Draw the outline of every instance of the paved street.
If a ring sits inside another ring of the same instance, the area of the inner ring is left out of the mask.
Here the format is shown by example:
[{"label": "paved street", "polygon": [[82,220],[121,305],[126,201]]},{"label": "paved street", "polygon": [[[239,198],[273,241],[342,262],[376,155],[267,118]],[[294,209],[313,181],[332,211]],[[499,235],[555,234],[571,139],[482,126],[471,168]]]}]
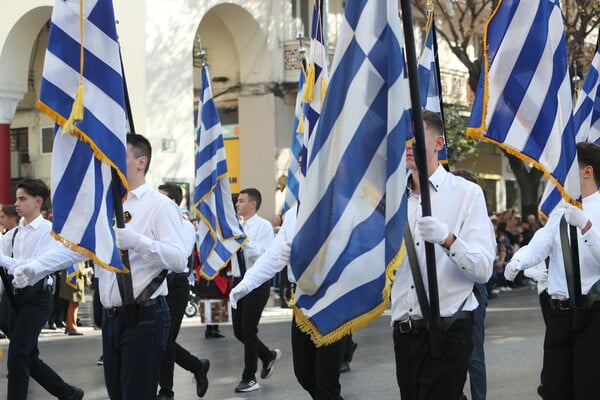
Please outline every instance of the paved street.
[{"label": "paved street", "polygon": [[[542,357],[543,325],[537,301],[537,292],[528,286],[510,292],[502,293],[489,304],[486,328],[486,353],[488,369],[488,400],[529,400],[539,399],[535,392],[538,383]],[[259,335],[268,346],[281,348],[283,356],[272,377],[265,381],[259,380],[261,387],[259,391],[247,394],[236,394],[233,389],[240,379],[243,361],[242,346],[234,339],[230,324],[221,327],[227,338],[207,340],[203,337],[204,329],[197,317],[185,319],[179,341],[194,354],[212,360],[209,374],[210,384],[208,392],[204,398],[212,400],[270,400],[277,399],[298,400],[309,398],[295,380],[292,369],[289,334],[291,315],[290,311],[278,308],[270,308],[265,311]],[[400,398],[395,379],[391,330],[389,323],[389,316],[385,315],[376,320],[368,327],[357,332],[355,336],[358,346],[350,372],[342,375],[342,394],[345,400],[384,399]],[[100,332],[84,327],[85,337],[68,337],[60,332],[44,330],[40,343],[41,357],[66,379],[86,391],[85,399],[108,399],[103,381],[102,367],[96,365],[101,346]],[[182,400],[195,399],[195,385],[190,374],[176,367],[175,388],[176,398]],[[30,387],[30,399],[48,399],[49,395],[32,380]],[[4,358],[0,363],[0,399],[6,394],[6,363]],[[7,340],[1,340],[2,349],[6,352]]]}]

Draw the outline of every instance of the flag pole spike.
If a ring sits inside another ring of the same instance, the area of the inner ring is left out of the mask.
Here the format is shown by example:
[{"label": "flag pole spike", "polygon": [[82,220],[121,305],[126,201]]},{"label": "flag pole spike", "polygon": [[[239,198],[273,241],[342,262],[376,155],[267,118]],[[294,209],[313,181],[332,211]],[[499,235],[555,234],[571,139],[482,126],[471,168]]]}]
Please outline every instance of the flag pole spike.
[{"label": "flag pole spike", "polygon": [[[406,57],[411,99],[414,135],[416,145],[415,160],[418,170],[421,195],[422,216],[431,216],[431,207],[427,166],[423,120],[418,80],[417,64],[411,4],[409,0],[400,0],[405,41]],[[434,244],[425,241],[425,247],[430,308],[430,340],[432,357],[438,358],[442,355],[443,336],[442,336],[437,276]]]}]

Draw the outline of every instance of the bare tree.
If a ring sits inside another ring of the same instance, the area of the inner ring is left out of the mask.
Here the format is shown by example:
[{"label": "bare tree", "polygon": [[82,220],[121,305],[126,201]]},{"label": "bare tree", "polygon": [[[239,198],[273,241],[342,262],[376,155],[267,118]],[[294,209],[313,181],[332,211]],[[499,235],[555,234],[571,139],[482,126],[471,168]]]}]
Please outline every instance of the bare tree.
[{"label": "bare tree", "polygon": [[[434,7],[438,38],[446,43],[453,53],[468,70],[469,77],[468,81],[470,89],[475,93],[481,72],[482,48],[482,41],[485,23],[497,4],[499,0],[430,0]],[[562,10],[568,51],[571,76],[583,77],[586,73],[596,48],[586,43],[586,38],[600,26],[600,0],[563,0]],[[520,159],[505,152],[512,170],[516,178],[521,191],[521,208],[523,214],[536,213],[538,201],[538,190],[543,174]],[[424,0],[412,0],[415,17],[425,21],[428,1]]]}]

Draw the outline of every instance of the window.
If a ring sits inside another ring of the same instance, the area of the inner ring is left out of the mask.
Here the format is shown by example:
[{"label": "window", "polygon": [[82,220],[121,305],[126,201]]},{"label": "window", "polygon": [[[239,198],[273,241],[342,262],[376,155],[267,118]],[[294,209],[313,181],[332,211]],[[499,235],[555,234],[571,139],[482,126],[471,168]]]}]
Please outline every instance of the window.
[{"label": "window", "polygon": [[21,154],[21,162],[29,162],[28,143],[28,128],[16,128],[10,129],[10,152],[17,151]]},{"label": "window", "polygon": [[44,127],[42,128],[41,129],[41,150],[42,154],[48,153],[52,153],[53,148],[54,132],[54,127]]}]

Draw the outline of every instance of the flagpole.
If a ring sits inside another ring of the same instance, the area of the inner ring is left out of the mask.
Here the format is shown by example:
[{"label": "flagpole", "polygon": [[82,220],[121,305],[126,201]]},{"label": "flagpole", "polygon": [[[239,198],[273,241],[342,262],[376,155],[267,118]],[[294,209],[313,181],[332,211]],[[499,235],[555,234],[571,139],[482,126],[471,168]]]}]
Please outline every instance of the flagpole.
[{"label": "flagpole", "polygon": [[[135,303],[132,282],[129,256],[127,250],[121,250],[120,253],[124,267],[130,272],[126,273],[118,274],[117,281],[120,291],[123,295],[122,301],[124,305],[130,305]],[[123,212],[123,207],[121,195],[120,179],[115,168],[111,167],[111,183],[113,195],[115,216],[115,223],[117,228],[124,228],[125,224]],[[125,78],[124,68],[120,46],[119,49],[119,54],[121,65],[121,70],[123,81],[124,96],[128,121],[131,133],[135,132],[127,86]],[[127,313],[133,312],[127,307]]]},{"label": "flagpole", "polygon": [[[446,148],[446,153],[448,153],[448,146],[445,125],[444,105],[443,100],[441,81],[440,67],[438,54],[437,35],[435,24],[435,14],[432,15],[431,23],[432,37],[436,77],[438,85],[438,96],[439,100],[440,112],[444,128],[443,131],[444,140]],[[447,162],[442,164],[446,171],[449,171],[449,158],[448,154],[446,154],[448,157]]]},{"label": "flagpole", "polygon": [[[402,16],[410,91],[413,119],[414,135],[416,146],[415,162],[418,170],[421,195],[422,216],[431,216],[431,208],[428,177],[425,144],[421,99],[417,79],[418,75],[412,13],[410,0],[400,0]],[[434,244],[425,241],[425,248],[429,291],[430,313],[430,340],[432,357],[437,358],[441,357],[443,340],[442,336],[437,275],[436,269]]]}]

